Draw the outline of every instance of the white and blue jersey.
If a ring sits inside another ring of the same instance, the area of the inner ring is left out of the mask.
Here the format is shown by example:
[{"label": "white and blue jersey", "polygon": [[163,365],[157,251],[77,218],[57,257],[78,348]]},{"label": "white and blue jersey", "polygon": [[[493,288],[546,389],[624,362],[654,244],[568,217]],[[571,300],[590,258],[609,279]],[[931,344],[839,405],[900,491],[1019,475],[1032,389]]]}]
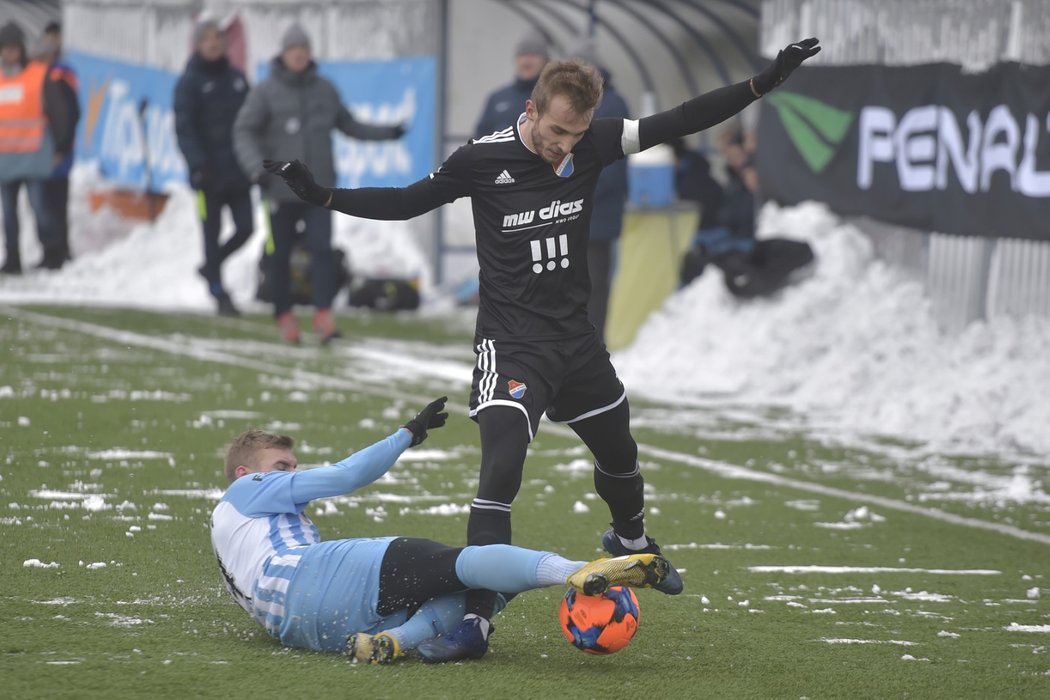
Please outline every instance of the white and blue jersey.
[{"label": "white and blue jersey", "polygon": [[386,549],[394,537],[345,539],[321,542],[317,529],[304,511],[311,500],[349,493],[371,483],[387,472],[411,442],[411,433],[403,429],[334,465],[300,472],[273,471],[249,474],[233,481],[212,513],[211,539],[227,588],[234,600],[284,645],[321,650],[345,649],[346,635],[355,632],[368,632],[385,620],[376,613],[379,591],[379,572]]}]

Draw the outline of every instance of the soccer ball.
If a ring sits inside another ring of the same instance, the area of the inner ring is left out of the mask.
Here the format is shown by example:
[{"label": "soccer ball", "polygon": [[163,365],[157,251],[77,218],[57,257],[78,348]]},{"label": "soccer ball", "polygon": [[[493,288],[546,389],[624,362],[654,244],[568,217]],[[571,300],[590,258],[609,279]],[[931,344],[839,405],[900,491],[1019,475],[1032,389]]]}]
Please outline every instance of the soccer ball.
[{"label": "soccer ball", "polygon": [[640,610],[637,598],[630,588],[623,586],[613,586],[602,596],[587,596],[570,587],[560,603],[559,617],[563,634],[575,647],[589,654],[604,655],[617,652],[628,644],[636,632],[640,619]]}]

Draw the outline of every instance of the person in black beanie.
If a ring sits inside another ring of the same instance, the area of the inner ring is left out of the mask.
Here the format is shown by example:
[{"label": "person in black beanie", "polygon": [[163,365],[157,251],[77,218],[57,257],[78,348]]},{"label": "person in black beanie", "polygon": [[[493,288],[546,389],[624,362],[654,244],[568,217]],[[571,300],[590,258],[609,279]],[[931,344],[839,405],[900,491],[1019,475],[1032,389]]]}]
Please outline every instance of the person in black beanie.
[{"label": "person in black beanie", "polygon": [[[194,29],[194,52],[176,86],[174,100],[175,127],[179,146],[188,165],[190,185],[196,190],[198,214],[202,223],[204,239],[204,263],[197,271],[205,280],[221,315],[237,316],[238,312],[222,282],[221,264],[252,237],[253,227],[251,183],[239,165],[234,152],[233,133],[234,121],[248,93],[247,80],[242,72],[230,64],[226,54],[225,36],[218,22],[212,19],[201,19]],[[222,207],[229,207],[235,227],[234,235],[220,245]]]}]

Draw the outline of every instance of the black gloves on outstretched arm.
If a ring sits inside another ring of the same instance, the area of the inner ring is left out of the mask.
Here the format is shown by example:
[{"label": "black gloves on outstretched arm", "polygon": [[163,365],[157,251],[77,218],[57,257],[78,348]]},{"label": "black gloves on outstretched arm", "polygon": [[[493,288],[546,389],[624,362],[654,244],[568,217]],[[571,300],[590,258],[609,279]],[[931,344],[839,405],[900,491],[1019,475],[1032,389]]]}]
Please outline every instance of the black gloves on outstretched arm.
[{"label": "black gloves on outstretched arm", "polygon": [[307,166],[299,160],[288,161],[281,161],[263,160],[263,167],[270,173],[282,178],[290,189],[301,199],[316,206],[325,206],[329,203],[331,196],[330,190],[317,184]]},{"label": "black gloves on outstretched arm", "polygon": [[752,89],[757,96],[765,95],[781,83],[797,68],[806,60],[818,53],[821,49],[818,38],[809,38],[794,43],[779,51],[775,60],[765,69],[751,79]]},{"label": "black gloves on outstretched arm", "polygon": [[427,436],[427,430],[444,426],[448,417],[448,413],[443,411],[448,397],[444,396],[431,402],[412,419],[403,426],[413,435],[411,446],[416,446],[425,440]]}]

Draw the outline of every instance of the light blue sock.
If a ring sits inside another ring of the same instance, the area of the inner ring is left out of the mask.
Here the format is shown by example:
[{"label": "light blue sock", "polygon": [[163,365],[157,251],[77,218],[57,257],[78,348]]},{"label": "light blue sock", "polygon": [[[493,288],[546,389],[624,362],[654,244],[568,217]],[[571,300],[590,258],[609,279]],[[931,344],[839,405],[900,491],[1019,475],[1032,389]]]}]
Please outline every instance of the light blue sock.
[{"label": "light blue sock", "polygon": [[452,594],[432,599],[423,604],[416,613],[400,626],[386,630],[395,636],[403,650],[415,649],[422,642],[449,632],[459,624],[464,614],[464,594]]},{"label": "light blue sock", "polygon": [[[464,617],[465,607],[465,595],[460,593],[434,598],[423,604],[415,614],[400,626],[385,630],[397,638],[402,650],[414,649],[422,642],[450,632],[458,626]],[[497,595],[495,613],[501,611],[506,605],[506,601],[502,595]]]},{"label": "light blue sock", "polygon": [[465,547],[456,561],[456,575],[470,588],[485,589],[507,593],[517,593],[540,587],[565,583],[566,577],[586,563],[570,561],[554,553],[537,551],[514,546],[501,545],[471,546]]}]

